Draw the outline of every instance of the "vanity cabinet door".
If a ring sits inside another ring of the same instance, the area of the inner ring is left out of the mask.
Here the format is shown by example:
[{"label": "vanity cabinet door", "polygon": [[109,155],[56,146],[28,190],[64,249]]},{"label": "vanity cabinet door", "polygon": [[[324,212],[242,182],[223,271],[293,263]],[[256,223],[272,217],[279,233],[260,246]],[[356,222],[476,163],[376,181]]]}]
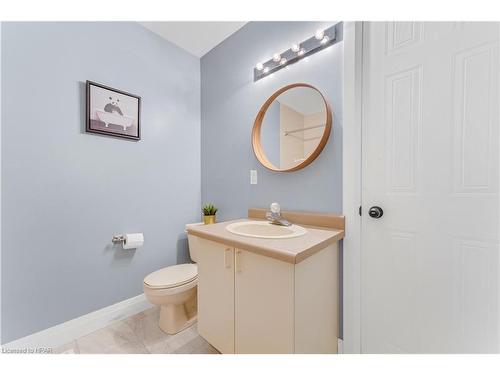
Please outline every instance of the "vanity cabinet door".
[{"label": "vanity cabinet door", "polygon": [[198,251],[197,250],[198,266],[198,332],[204,338],[213,346],[222,353],[234,353],[234,249],[224,245],[200,238],[196,238]]},{"label": "vanity cabinet door", "polygon": [[268,257],[235,248],[235,353],[294,353],[294,265]]}]

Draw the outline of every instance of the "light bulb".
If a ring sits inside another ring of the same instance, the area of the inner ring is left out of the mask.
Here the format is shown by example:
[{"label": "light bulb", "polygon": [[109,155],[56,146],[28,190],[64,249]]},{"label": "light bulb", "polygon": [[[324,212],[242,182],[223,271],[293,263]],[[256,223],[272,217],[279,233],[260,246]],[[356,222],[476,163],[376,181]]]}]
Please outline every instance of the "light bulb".
[{"label": "light bulb", "polygon": [[296,53],[299,52],[300,48],[300,47],[297,43],[293,43],[295,44],[292,44],[291,50]]},{"label": "light bulb", "polygon": [[263,71],[266,75],[269,71],[269,67],[265,67]]},{"label": "light bulb", "polygon": [[329,37],[328,36],[324,36],[321,41],[320,43],[322,44],[326,44],[329,40]]},{"label": "light bulb", "polygon": [[280,61],[280,65],[282,65],[286,64],[287,60],[286,58],[282,58]]},{"label": "light bulb", "polygon": [[318,41],[319,40],[323,39],[324,35],[324,31],[319,29],[315,32],[315,37]]},{"label": "light bulb", "polygon": [[259,63],[256,64],[256,69],[259,71],[263,70],[264,68],[263,64],[259,62]]},{"label": "light bulb", "polygon": [[303,48],[299,50],[297,54],[299,55],[297,56],[303,56],[305,54],[305,50]]},{"label": "light bulb", "polygon": [[273,56],[273,61],[278,62],[281,60],[281,55],[277,53],[276,52]]}]

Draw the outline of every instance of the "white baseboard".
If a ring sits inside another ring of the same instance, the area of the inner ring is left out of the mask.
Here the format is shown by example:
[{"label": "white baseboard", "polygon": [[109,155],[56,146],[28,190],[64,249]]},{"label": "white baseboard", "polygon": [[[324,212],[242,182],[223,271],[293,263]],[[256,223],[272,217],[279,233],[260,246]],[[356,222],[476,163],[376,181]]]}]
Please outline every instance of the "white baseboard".
[{"label": "white baseboard", "polygon": [[82,316],[33,334],[2,345],[3,348],[12,349],[23,349],[50,348],[55,349],[78,338],[118,321],[143,311],[153,306],[147,300],[143,293],[137,296]]}]

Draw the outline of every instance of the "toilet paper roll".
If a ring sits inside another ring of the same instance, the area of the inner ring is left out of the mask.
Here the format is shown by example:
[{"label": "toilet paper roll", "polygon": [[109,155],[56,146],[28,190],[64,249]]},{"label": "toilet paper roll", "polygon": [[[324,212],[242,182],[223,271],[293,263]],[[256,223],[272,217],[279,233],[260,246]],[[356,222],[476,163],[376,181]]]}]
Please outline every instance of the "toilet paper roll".
[{"label": "toilet paper roll", "polygon": [[130,234],[125,234],[125,240],[123,244],[123,249],[134,249],[138,248],[142,246],[144,242],[144,238],[143,233],[132,233]]}]

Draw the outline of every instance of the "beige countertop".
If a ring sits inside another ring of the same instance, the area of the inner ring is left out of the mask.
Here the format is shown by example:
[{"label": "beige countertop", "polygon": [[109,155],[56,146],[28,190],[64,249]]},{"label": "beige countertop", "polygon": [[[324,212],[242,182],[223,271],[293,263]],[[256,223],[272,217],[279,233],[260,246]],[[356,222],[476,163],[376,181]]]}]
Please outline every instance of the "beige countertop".
[{"label": "beige countertop", "polygon": [[255,219],[240,219],[213,224],[189,227],[187,230],[189,234],[240,249],[249,251],[294,264],[298,263],[331,244],[341,240],[344,236],[344,230],[324,227],[317,227],[301,224],[298,225],[307,228],[307,234],[299,237],[284,239],[267,239],[241,236],[232,233],[226,230],[226,226],[231,223],[256,220]]}]

